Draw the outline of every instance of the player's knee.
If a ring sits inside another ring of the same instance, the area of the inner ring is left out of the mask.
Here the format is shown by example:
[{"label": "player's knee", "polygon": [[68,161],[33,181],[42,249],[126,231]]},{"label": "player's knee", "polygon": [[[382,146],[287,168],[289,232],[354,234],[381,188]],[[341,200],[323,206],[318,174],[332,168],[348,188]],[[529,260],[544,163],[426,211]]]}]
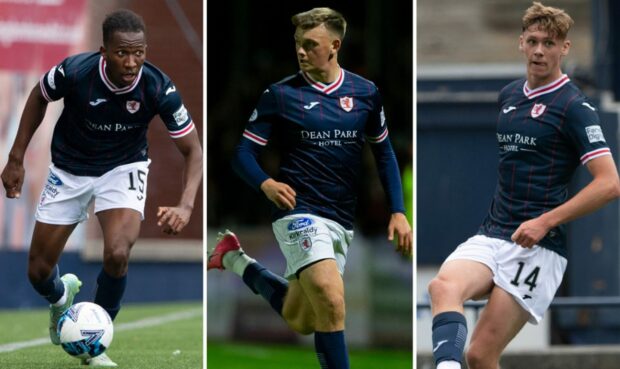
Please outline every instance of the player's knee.
[{"label": "player's knee", "polygon": [[308,312],[301,311],[300,309],[295,309],[285,304],[282,311],[282,316],[285,321],[290,328],[299,334],[306,335],[314,333],[315,329],[315,322],[313,316],[310,316]]},{"label": "player's knee", "polygon": [[496,369],[499,364],[498,359],[492,355],[486,350],[478,345],[472,343],[469,348],[466,354],[466,359],[468,368],[473,369]]},{"label": "player's knee", "polygon": [[345,303],[344,298],[341,294],[335,293],[329,293],[322,296],[321,306],[323,307],[323,313],[329,322],[336,325],[343,322],[345,318]]},{"label": "player's knee", "polygon": [[438,277],[434,277],[431,281],[428,286],[428,291],[432,301],[439,299],[443,297],[449,296],[455,293],[456,286],[448,280]]},{"label": "player's knee", "polygon": [[312,324],[304,319],[297,318],[291,319],[290,320],[285,318],[288,325],[292,330],[300,334],[304,335],[308,335],[314,333],[315,329],[314,324]]},{"label": "player's knee", "polygon": [[46,265],[45,263],[34,263],[30,262],[28,268],[28,277],[31,284],[35,284],[43,282],[48,279],[51,274],[53,266]]},{"label": "player's knee", "polygon": [[108,274],[115,278],[119,278],[126,274],[128,266],[129,256],[129,248],[117,248],[110,251],[104,253],[104,261],[103,259],[104,268]]}]

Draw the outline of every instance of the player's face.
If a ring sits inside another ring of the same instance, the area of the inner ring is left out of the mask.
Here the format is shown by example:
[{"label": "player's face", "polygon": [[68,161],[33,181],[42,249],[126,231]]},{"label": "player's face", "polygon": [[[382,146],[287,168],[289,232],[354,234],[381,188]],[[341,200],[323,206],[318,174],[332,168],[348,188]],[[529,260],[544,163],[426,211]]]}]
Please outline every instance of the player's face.
[{"label": "player's face", "polygon": [[534,24],[524,31],[519,40],[519,49],[524,53],[527,63],[527,72],[529,87],[534,88],[550,83],[561,77],[561,60],[563,56],[567,55],[570,47],[570,41],[551,36],[545,31],[538,29],[538,25]]},{"label": "player's face", "polygon": [[336,54],[340,45],[340,40],[334,37],[325,26],[324,23],[314,28],[307,30],[302,29],[298,27],[294,35],[298,62],[301,70],[310,73],[317,73],[329,70],[335,60]]},{"label": "player's face", "polygon": [[123,87],[131,84],[137,76],[145,60],[146,50],[146,42],[143,32],[115,32],[106,46],[101,48],[101,52],[106,61],[106,73],[112,82],[118,87]]}]

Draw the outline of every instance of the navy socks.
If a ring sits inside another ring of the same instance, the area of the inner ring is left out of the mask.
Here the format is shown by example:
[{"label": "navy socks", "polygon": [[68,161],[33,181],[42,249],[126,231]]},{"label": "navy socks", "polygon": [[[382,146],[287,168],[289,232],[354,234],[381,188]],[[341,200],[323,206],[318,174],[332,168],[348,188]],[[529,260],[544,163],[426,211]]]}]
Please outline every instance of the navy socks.
[{"label": "navy socks", "polygon": [[285,296],[288,289],[288,281],[285,279],[272,273],[263,266],[257,262],[253,262],[247,266],[243,273],[242,279],[255,294],[260,294],[264,299],[268,301],[272,308],[281,316]]},{"label": "navy socks", "polygon": [[108,313],[113,321],[120,310],[120,302],[125,290],[127,281],[127,275],[120,278],[115,278],[109,275],[102,269],[97,279],[97,288],[94,303],[95,303],[103,307]]},{"label": "navy socks", "polygon": [[344,331],[328,332],[320,332],[316,331],[314,335],[315,347],[316,352],[321,368],[322,369],[350,369],[349,360],[344,335]]},{"label": "navy socks", "polygon": [[433,354],[436,364],[442,361],[452,360],[453,361],[462,362],[462,358],[465,344],[467,337],[467,326],[465,318],[461,313],[452,311],[450,312],[444,312],[437,315],[433,318],[432,330]]},{"label": "navy socks", "polygon": [[51,304],[56,303],[63,295],[65,290],[64,285],[59,276],[59,269],[57,265],[56,265],[48,279],[44,281],[36,283],[32,283],[35,290],[42,296]]}]

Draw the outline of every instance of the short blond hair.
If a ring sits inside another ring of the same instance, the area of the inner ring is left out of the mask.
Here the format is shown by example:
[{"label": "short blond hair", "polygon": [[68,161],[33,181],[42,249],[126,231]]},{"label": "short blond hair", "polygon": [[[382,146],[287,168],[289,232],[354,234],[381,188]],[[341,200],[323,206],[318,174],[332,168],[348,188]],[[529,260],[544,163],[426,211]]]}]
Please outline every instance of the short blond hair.
[{"label": "short blond hair", "polygon": [[344,39],[347,24],[342,14],[330,8],[324,7],[320,7],[296,14],[292,16],[291,20],[294,26],[306,30],[314,28],[322,23],[331,32],[335,34],[342,40]]},{"label": "short blond hair", "polygon": [[527,9],[522,19],[522,30],[524,31],[533,25],[538,25],[538,29],[547,32],[552,37],[562,39],[566,38],[570,28],[574,23],[573,19],[562,9],[546,6],[545,6],[539,2],[533,2],[533,5]]}]

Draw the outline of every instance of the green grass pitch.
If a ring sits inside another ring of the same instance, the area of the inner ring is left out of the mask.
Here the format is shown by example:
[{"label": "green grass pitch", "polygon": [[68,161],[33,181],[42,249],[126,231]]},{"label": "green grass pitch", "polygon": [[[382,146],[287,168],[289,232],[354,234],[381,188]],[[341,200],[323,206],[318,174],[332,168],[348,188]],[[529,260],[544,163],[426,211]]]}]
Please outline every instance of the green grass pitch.
[{"label": "green grass pitch", "polygon": [[[207,341],[207,369],[319,369],[319,364],[312,347],[227,343]],[[413,360],[411,351],[383,350],[358,350],[352,349],[350,353],[350,366],[354,369],[376,369],[380,368],[399,369],[413,369]]]},{"label": "green grass pitch", "polygon": [[[107,353],[123,369],[190,368],[198,369],[203,367],[203,332],[202,303],[197,303],[124,305],[115,322],[115,329],[113,341]],[[65,353],[61,348],[50,343],[47,330],[48,316],[48,309],[34,310],[0,310],[0,368],[22,369],[83,368],[78,360]],[[9,345],[18,342],[29,342],[44,338],[43,343],[38,345],[13,351],[8,351]]]}]

